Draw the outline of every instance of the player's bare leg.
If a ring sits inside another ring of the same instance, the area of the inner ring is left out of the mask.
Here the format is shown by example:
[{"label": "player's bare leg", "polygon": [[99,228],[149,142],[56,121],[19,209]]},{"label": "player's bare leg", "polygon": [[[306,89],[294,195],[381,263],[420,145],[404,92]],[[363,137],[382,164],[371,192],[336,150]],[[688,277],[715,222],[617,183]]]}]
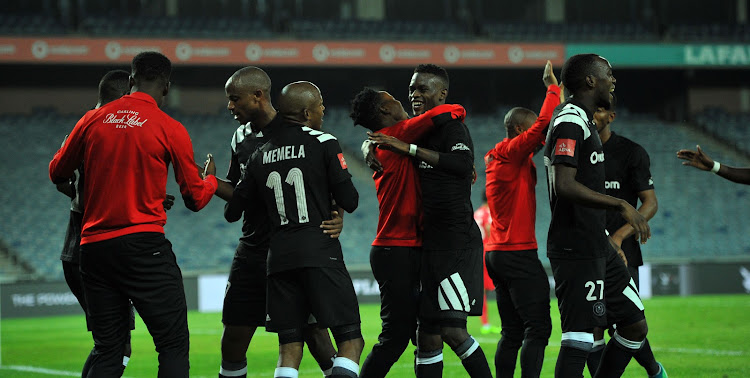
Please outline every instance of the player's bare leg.
[{"label": "player's bare leg", "polygon": [[334,360],[337,355],[336,349],[334,348],[329,334],[328,329],[318,327],[315,325],[310,325],[303,331],[305,342],[308,346],[310,352],[317,362],[323,372],[324,376],[331,376]]},{"label": "player's bare leg", "polygon": [[300,364],[303,354],[303,342],[292,342],[290,343],[280,344],[279,349],[279,358],[276,369],[274,373],[274,378],[297,378]]},{"label": "player's bare leg", "polygon": [[246,377],[247,365],[246,354],[252,338],[257,327],[249,326],[239,326],[225,325],[223,331],[221,342],[221,347],[222,359],[219,377]]}]

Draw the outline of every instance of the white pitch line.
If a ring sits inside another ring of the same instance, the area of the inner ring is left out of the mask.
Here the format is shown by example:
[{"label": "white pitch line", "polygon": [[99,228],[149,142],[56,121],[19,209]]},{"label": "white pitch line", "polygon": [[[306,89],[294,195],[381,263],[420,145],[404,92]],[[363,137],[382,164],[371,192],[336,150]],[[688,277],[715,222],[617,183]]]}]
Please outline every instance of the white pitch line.
[{"label": "white pitch line", "polygon": [[49,375],[60,376],[69,376],[80,377],[81,373],[79,372],[64,371],[60,370],[49,369],[31,366],[9,365],[4,366],[0,366],[0,370],[12,370],[24,372],[36,373]]}]

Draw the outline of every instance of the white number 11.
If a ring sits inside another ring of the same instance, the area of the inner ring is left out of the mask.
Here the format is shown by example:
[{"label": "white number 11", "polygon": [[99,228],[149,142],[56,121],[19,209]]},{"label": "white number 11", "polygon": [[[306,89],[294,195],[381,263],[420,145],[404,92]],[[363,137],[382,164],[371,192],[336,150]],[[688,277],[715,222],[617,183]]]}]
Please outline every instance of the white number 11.
[{"label": "white number 11", "polygon": [[[306,200],[306,196],[302,171],[298,168],[292,168],[287,175],[285,182],[294,187],[298,213],[298,217],[299,223],[305,223],[309,222],[308,212]],[[274,191],[275,199],[278,213],[280,217],[281,225],[288,224],[288,219],[286,215],[281,176],[278,172],[274,171],[269,174],[267,179],[266,186]]]}]

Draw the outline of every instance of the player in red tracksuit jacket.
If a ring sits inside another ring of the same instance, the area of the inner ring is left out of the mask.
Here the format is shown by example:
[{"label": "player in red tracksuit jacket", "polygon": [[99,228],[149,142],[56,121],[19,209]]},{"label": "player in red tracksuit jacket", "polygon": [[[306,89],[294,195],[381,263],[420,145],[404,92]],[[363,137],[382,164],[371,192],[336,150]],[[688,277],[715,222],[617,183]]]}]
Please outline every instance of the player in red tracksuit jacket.
[{"label": "player in red tracksuit jacket", "polygon": [[486,171],[486,193],[492,218],[489,239],[486,245],[486,270],[496,286],[497,305],[502,325],[501,338],[498,344],[495,357],[496,377],[513,377],[518,353],[521,348],[521,368],[523,377],[538,377],[541,371],[544,353],[551,331],[551,323],[549,309],[549,295],[550,289],[547,275],[537,255],[537,244],[535,234],[535,220],[536,200],[535,196],[536,168],[532,160],[534,154],[544,142],[553,111],[560,102],[560,90],[549,60],[544,71],[543,81],[548,91],[538,118],[531,109],[513,108],[506,115],[504,120],[507,136],[485,155]]},{"label": "player in red tracksuit jacket", "polygon": [[194,211],[202,209],[210,200],[217,188],[214,163],[210,156],[202,179],[194,160],[190,137],[183,126],[158,108],[169,91],[171,61],[158,52],[143,52],[133,58],[131,78],[131,94],[87,113],[76,125],[63,147],[56,153],[49,166],[50,179],[55,183],[66,181],[83,161],[85,176],[84,206],[80,266],[95,345],[90,357],[89,377],[122,376],[122,346],[128,335],[128,309],[131,301],[151,333],[159,358],[159,376],[185,377],[189,375],[189,339],[186,302],[181,273],[170,243],[164,236],[166,217],[163,202],[165,197],[168,168],[171,163],[186,207]]}]

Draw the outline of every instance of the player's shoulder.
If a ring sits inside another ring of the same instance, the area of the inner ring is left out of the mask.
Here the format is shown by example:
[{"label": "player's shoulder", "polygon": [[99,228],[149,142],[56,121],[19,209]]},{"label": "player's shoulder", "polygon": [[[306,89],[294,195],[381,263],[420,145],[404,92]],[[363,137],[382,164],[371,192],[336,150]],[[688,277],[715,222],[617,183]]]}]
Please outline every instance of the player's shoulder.
[{"label": "player's shoulder", "polygon": [[300,134],[309,139],[314,140],[321,144],[330,143],[338,143],[337,138],[333,135],[320,130],[316,130],[306,126],[303,126],[298,128]]},{"label": "player's shoulder", "polygon": [[647,154],[646,150],[638,143],[628,138],[618,134],[612,134],[616,136],[618,144],[622,149],[635,153],[642,153]]},{"label": "player's shoulder", "polygon": [[561,104],[553,120],[552,125],[553,129],[563,125],[572,125],[582,128],[584,139],[588,139],[591,134],[591,131],[589,127],[589,120],[586,111],[579,106],[573,103],[567,102],[568,103]]},{"label": "player's shoulder", "polygon": [[232,136],[231,143],[232,150],[236,152],[237,146],[248,140],[260,137],[262,137],[262,130],[257,133],[253,131],[251,122],[240,125],[235,131]]}]

